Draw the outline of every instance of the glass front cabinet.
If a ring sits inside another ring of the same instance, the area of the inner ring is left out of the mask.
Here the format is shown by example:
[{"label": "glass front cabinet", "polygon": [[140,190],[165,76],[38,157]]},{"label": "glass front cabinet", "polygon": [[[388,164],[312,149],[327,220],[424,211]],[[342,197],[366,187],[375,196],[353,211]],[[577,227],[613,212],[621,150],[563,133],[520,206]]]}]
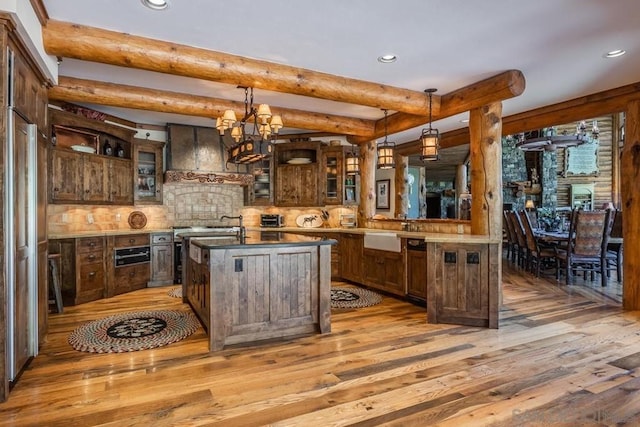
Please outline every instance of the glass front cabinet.
[{"label": "glass front cabinet", "polygon": [[134,163],[134,204],[162,204],[162,185],[163,163],[163,144],[145,140],[144,142],[140,142],[134,141],[133,159]]},{"label": "glass front cabinet", "polygon": [[320,182],[323,204],[328,205],[343,205],[357,204],[358,200],[357,187],[358,189],[357,175],[347,175],[345,165],[346,159],[350,152],[349,148],[342,146],[329,146],[322,149],[322,169],[321,167],[322,178]]}]

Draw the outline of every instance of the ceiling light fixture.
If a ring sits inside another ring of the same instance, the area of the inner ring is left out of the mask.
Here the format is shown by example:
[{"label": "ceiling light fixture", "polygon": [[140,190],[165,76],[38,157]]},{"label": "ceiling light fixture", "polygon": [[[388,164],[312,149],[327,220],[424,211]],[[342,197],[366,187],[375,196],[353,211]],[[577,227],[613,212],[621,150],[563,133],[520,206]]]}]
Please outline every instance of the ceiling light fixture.
[{"label": "ceiling light fixture", "polygon": [[396,61],[397,59],[396,55],[390,54],[385,54],[387,55],[382,55],[377,58],[378,62],[383,63],[392,63]]},{"label": "ceiling light fixture", "polygon": [[385,137],[383,142],[377,146],[377,169],[389,169],[395,167],[394,158],[394,151],[395,143],[388,141],[387,123],[387,119],[388,111],[384,108],[384,117]]},{"label": "ceiling light fixture", "polygon": [[516,147],[524,151],[554,151],[558,148],[566,148],[581,145],[592,140],[598,140],[600,131],[598,127],[597,120],[593,120],[592,124],[591,133],[587,132],[587,126],[585,121],[581,121],[576,125],[576,134],[567,134],[566,131],[558,135],[555,127],[550,127],[538,130],[522,133],[517,136]]},{"label": "ceiling light fixture", "polygon": [[[228,128],[231,136],[237,144],[229,148],[228,161],[238,164],[253,163],[271,155],[273,148],[271,140],[277,137],[279,130],[284,126],[281,116],[272,114],[270,108],[267,104],[260,104],[256,110],[253,104],[253,88],[238,86],[245,90],[245,113],[238,125],[234,126],[237,120],[234,110],[225,110],[222,116],[216,118],[216,127],[222,136]],[[247,135],[246,128],[247,119],[253,119],[253,131],[251,135]]]},{"label": "ceiling light fixture", "polygon": [[626,51],[621,49],[618,49],[607,52],[605,55],[604,54],[605,58],[614,58],[619,57],[625,54],[626,52]]},{"label": "ceiling light fixture", "polygon": [[421,161],[434,161],[439,159],[439,154],[438,152],[440,147],[439,142],[439,133],[438,129],[432,129],[432,94],[438,90],[436,89],[433,88],[425,90],[429,97],[429,125],[428,129],[423,129],[420,140],[421,146]]},{"label": "ceiling light fixture", "polygon": [[346,160],[346,175],[356,175],[360,174],[359,159],[358,155],[355,150],[355,144],[352,144],[351,151],[347,153]]},{"label": "ceiling light fixture", "polygon": [[168,0],[141,0],[142,4],[147,7],[153,10],[163,10],[167,8],[168,8],[169,4]]}]

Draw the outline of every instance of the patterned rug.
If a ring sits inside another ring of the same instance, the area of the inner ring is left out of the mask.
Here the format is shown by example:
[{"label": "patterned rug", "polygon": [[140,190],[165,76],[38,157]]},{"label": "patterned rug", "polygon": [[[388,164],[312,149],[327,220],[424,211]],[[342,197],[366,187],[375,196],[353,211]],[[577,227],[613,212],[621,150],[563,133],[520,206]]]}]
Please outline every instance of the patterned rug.
[{"label": "patterned rug", "polygon": [[367,289],[346,287],[331,287],[331,308],[361,308],[375,305],[381,302],[382,298],[381,295]]},{"label": "patterned rug", "polygon": [[172,289],[168,292],[168,294],[169,296],[177,298],[181,298],[183,297],[182,292],[182,287],[177,287]]},{"label": "patterned rug", "polygon": [[149,349],[164,346],[181,340],[192,334],[200,327],[200,323],[192,313],[167,310],[124,313],[89,322],[79,327],[70,334],[68,342],[75,350],[96,353],[121,353]]}]

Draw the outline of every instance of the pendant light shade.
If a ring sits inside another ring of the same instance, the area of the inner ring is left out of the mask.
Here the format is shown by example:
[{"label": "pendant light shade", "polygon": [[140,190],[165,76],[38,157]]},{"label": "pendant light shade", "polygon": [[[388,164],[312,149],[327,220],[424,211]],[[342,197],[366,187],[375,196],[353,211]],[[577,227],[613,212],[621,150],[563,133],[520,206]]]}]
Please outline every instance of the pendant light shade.
[{"label": "pendant light shade", "polygon": [[387,126],[387,117],[388,113],[387,110],[383,110],[384,112],[385,136],[384,141],[377,146],[377,169],[389,169],[395,167],[394,156],[395,143],[388,141]]},{"label": "pendant light shade", "polygon": [[428,89],[424,91],[427,92],[429,97],[429,125],[428,129],[423,129],[420,140],[421,146],[421,161],[432,161],[440,159],[438,151],[440,147],[439,140],[439,133],[437,129],[433,129],[431,125],[432,123],[432,94],[438,89]]},{"label": "pendant light shade", "polygon": [[351,152],[347,153],[346,160],[346,175],[358,175],[360,172],[359,159],[358,155],[355,150],[354,145],[352,145]]}]

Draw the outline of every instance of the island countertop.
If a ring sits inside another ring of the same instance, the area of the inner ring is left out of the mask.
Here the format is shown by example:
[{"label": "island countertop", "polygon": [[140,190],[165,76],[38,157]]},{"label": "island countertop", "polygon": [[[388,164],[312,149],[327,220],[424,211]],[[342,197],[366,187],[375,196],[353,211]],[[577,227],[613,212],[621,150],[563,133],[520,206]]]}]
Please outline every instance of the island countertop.
[{"label": "island countertop", "polygon": [[279,231],[248,231],[245,238],[242,240],[235,235],[231,235],[222,233],[217,235],[210,233],[205,236],[199,235],[189,236],[189,233],[182,234],[182,238],[189,238],[191,244],[204,249],[225,249],[246,247],[247,248],[262,248],[279,247],[284,245],[289,246],[305,246],[334,245],[337,241],[333,239],[291,233]]}]

